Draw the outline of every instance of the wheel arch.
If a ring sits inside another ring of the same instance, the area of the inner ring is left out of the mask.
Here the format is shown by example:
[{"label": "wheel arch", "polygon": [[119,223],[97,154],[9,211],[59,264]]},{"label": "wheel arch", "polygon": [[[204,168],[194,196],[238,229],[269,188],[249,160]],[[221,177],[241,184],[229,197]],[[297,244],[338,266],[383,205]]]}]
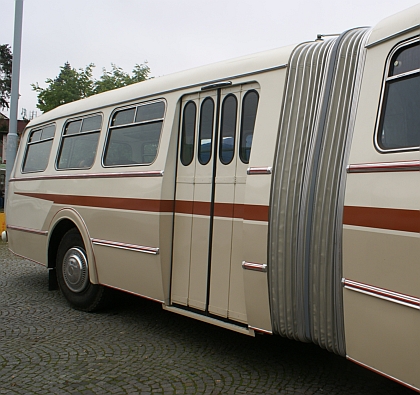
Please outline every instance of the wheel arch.
[{"label": "wheel arch", "polygon": [[96,263],[91,240],[86,224],[81,215],[74,208],[63,208],[56,213],[50,222],[47,255],[47,268],[56,268],[56,260],[59,244],[65,233],[72,228],[76,228],[82,237],[86,252],[89,264],[89,273],[90,281],[94,284],[99,284],[96,267]]}]

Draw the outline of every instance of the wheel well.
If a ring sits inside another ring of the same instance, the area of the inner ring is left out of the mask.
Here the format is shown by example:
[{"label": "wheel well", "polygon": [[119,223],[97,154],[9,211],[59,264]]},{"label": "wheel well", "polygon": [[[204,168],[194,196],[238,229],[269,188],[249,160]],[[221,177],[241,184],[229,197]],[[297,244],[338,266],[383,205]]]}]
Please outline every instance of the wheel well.
[{"label": "wheel well", "polygon": [[66,232],[73,228],[78,229],[76,225],[71,220],[67,219],[63,219],[54,227],[53,232],[51,236],[49,241],[48,252],[48,268],[56,268],[56,258],[59,245],[61,240]]}]

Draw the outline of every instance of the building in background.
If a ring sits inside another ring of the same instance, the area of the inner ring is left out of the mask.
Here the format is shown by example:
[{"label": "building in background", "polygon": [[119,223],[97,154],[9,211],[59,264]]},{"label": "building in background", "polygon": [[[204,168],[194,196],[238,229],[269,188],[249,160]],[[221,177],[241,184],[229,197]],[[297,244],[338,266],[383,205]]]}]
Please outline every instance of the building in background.
[{"label": "building in background", "polygon": [[[9,128],[9,118],[0,112],[0,164],[5,166],[6,160],[6,147],[7,135]],[[29,122],[30,121],[26,119],[18,120],[17,133],[19,137]]]},{"label": "building in background", "polygon": [[[7,136],[9,128],[9,118],[0,112],[0,210],[2,210],[4,205],[5,180],[6,166],[6,158]],[[26,126],[30,121],[26,119],[18,120],[17,132],[19,140],[22,133]],[[0,217],[0,229],[2,222]]]}]

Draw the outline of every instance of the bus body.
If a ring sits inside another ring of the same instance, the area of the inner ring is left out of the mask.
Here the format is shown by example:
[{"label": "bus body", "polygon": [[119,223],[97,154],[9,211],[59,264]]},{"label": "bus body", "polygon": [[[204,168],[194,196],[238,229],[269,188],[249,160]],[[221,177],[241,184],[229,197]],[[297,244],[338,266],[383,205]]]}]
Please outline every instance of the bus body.
[{"label": "bus body", "polygon": [[22,138],[8,190],[7,207],[7,234],[10,251],[46,266],[57,279],[62,292],[73,306],[88,311],[99,307],[107,287],[123,290],[160,302],[165,309],[243,333],[277,334],[321,346],[416,390],[420,389],[420,210],[420,4],[380,22],[376,27],[351,29],[338,36],[295,45],[150,80],[59,107],[31,121]]}]

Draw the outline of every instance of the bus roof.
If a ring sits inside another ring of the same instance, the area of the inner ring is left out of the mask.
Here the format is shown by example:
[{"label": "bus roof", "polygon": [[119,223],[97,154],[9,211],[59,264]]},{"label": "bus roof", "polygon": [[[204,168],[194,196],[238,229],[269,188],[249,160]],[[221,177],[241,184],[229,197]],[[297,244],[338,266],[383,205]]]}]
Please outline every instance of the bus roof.
[{"label": "bus roof", "polygon": [[28,127],[32,127],[38,124],[88,111],[93,111],[111,105],[122,105],[126,102],[134,100],[137,98],[142,99],[172,91],[197,86],[198,90],[201,86],[221,81],[225,81],[238,76],[245,75],[274,68],[286,66],[292,51],[297,45],[294,45],[245,56],[179,72],[165,76],[154,78],[124,87],[88,97],[88,98],[65,104],[45,113],[31,121]]},{"label": "bus roof", "polygon": [[420,27],[420,4],[416,5],[384,19],[374,26],[374,27],[368,41],[367,46],[373,46],[387,40]]}]

